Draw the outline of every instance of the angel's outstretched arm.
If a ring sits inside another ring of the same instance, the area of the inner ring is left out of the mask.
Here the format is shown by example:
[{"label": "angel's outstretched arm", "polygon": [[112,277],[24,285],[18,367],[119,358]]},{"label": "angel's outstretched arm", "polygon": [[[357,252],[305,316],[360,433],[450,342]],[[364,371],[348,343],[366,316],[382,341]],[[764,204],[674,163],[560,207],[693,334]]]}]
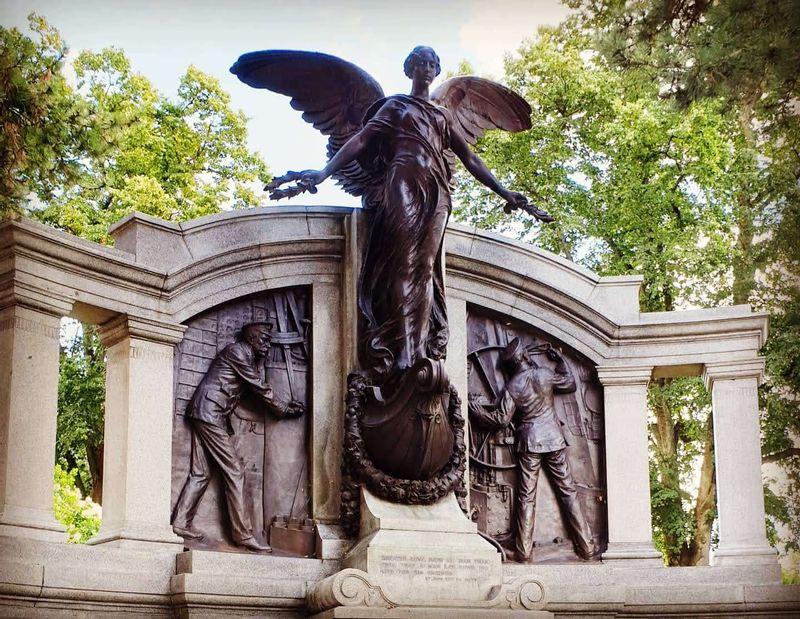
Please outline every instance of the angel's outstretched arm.
[{"label": "angel's outstretched arm", "polygon": [[[269,191],[270,199],[277,200],[288,197],[293,197],[305,191],[316,193],[316,187],[338,171],[345,167],[359,156],[366,146],[369,139],[369,130],[365,128],[352,136],[326,165],[323,169],[317,170],[309,169],[298,172],[290,171],[283,176],[275,178],[264,188]],[[296,182],[296,185],[282,189],[278,187],[291,182]]]},{"label": "angel's outstretched arm", "polygon": [[450,147],[463,163],[469,172],[480,182],[504,199],[507,203],[505,208],[506,212],[519,208],[543,222],[552,222],[553,218],[548,213],[529,203],[527,197],[521,193],[508,190],[501,184],[491,172],[481,158],[471,151],[466,141],[457,128],[451,127]]},{"label": "angel's outstretched arm", "polygon": [[368,128],[363,128],[349,139],[323,169],[319,170],[306,170],[301,173],[301,179],[306,185],[314,186],[319,184],[357,158],[366,147],[370,136],[370,132]]},{"label": "angel's outstretched arm", "polygon": [[327,177],[340,170],[358,157],[367,145],[371,133],[368,128],[362,128],[359,132],[352,136],[326,165],[323,171]]},{"label": "angel's outstretched arm", "polygon": [[459,158],[468,170],[477,180],[511,204],[516,204],[519,202],[528,202],[524,195],[519,193],[510,191],[503,186],[491,172],[481,158],[471,151],[466,141],[459,131],[454,127],[451,128],[450,145],[452,150]]}]

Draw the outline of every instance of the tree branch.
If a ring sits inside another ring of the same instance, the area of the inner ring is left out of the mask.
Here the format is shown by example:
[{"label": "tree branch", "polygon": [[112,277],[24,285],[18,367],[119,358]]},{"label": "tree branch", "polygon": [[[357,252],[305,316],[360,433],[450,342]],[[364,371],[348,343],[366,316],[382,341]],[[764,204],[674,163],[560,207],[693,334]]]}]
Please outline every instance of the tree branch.
[{"label": "tree branch", "polygon": [[796,447],[792,447],[781,451],[766,455],[762,456],[762,464],[771,463],[779,461],[795,456],[800,456],[800,448]]}]

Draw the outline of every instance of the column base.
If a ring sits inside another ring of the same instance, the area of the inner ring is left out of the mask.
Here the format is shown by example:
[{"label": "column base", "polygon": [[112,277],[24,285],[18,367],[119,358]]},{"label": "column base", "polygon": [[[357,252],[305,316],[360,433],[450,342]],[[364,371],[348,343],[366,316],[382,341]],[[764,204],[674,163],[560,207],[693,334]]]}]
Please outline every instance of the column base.
[{"label": "column base", "polygon": [[607,549],[601,556],[603,562],[620,562],[624,561],[627,564],[633,564],[650,567],[654,567],[663,566],[663,558],[660,552],[656,550],[652,542],[610,542]]},{"label": "column base", "polygon": [[90,545],[107,545],[111,547],[139,550],[157,550],[161,549],[173,552],[178,551],[183,548],[184,540],[180,537],[173,533],[171,526],[167,525],[155,525],[151,523],[147,523],[127,521],[121,524],[101,525],[100,530],[96,536],[86,542]]},{"label": "column base", "polygon": [[5,506],[0,514],[0,535],[52,542],[66,542],[66,528],[56,520],[51,510],[43,510],[11,506]]},{"label": "column base", "polygon": [[716,549],[712,550],[710,554],[710,561],[711,565],[739,566],[746,565],[778,565],[777,551],[768,545],[722,545]]}]

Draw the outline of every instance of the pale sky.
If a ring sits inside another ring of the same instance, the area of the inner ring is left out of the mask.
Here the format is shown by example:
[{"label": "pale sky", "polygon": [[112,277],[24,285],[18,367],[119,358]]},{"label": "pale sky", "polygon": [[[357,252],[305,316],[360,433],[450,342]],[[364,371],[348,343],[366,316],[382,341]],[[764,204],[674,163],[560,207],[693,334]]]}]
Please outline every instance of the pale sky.
[{"label": "pale sky", "polygon": [[[151,80],[160,92],[173,97],[180,77],[190,64],[218,78],[232,99],[232,106],[249,116],[249,145],[260,152],[273,174],[280,175],[288,169],[320,168],[325,164],[325,139],[290,108],[288,97],[242,85],[228,70],[241,53],[270,48],[313,50],[337,55],[360,66],[376,78],[388,95],[410,90],[401,66],[408,52],[418,44],[431,45],[441,57],[443,72],[455,69],[462,59],[468,60],[480,75],[502,76],[503,56],[516,50],[524,39],[534,37],[539,25],[557,25],[569,12],[555,0],[409,0],[393,3],[376,0],[283,1],[267,0],[135,0],[0,0],[0,24],[25,29],[27,13],[37,11],[59,30],[72,52],[114,46],[124,50],[135,70]],[[303,194],[286,203],[356,205],[360,201],[342,192],[329,179],[315,195]]]}]

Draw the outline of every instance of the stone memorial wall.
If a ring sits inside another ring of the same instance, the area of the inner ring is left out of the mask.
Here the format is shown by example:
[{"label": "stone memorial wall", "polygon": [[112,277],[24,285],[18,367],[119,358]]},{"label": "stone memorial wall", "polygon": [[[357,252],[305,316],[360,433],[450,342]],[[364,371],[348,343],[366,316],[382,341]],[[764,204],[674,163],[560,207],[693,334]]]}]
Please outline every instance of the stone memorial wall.
[{"label": "stone memorial wall", "polygon": [[[472,228],[450,224],[445,239],[444,269],[450,339],[444,367],[461,400],[466,429],[465,516],[453,493],[430,505],[398,505],[360,488],[354,497],[341,485],[348,372],[356,365],[358,263],[365,243],[362,211],[338,207],[273,207],[226,213],[178,225],[135,213],[114,226],[115,248],[96,245],[23,218],[0,226],[0,616],[105,616],[138,612],[155,616],[361,616],[456,617],[645,616],[667,612],[677,616],[796,616],[800,609],[798,586],[782,586],[776,556],[766,539],[761,478],[757,388],[762,376],[767,317],[744,306],[652,314],[638,311],[639,277],[600,277],[548,252]],[[653,545],[648,473],[647,384],[656,378],[685,375],[703,376],[713,400],[719,539],[708,566],[666,569]],[[69,545],[52,509],[60,319],[67,315],[98,326],[107,350],[107,377],[103,525],[89,545]],[[232,396],[218,411],[231,426],[219,426],[234,477],[241,468],[244,501],[254,544],[230,536],[229,501],[218,455],[192,524],[202,537],[176,535],[173,518],[193,460],[189,404],[221,356],[254,372],[249,383],[215,382]],[[516,446],[526,437],[524,407],[503,408],[502,397],[540,396],[550,388],[566,464],[542,463],[534,496],[533,554],[520,560],[515,541],[522,474],[532,474]],[[313,552],[287,550],[272,540],[290,538],[288,518],[294,518],[298,539],[311,540]],[[344,500],[358,503],[357,534],[346,534],[339,512]],[[513,391],[527,371],[551,386]],[[583,560],[577,538],[585,534],[599,553]],[[555,498],[573,487],[576,507],[572,512]],[[254,355],[260,337],[267,339],[267,352]],[[518,353],[534,364],[508,365]]]}]

